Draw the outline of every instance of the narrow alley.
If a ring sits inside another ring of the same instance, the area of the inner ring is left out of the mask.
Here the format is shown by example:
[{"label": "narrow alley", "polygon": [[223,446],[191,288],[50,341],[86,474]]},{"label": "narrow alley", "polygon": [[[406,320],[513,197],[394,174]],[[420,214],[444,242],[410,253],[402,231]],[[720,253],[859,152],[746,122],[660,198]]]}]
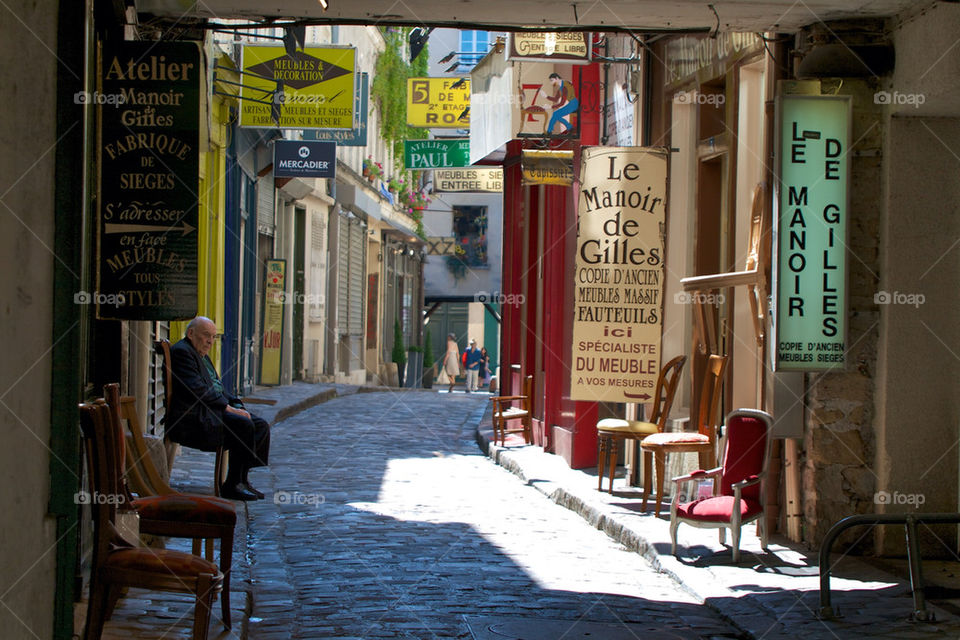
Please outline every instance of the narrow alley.
[{"label": "narrow alley", "polygon": [[592,629],[598,637],[691,638],[737,637],[732,630],[634,553],[625,550],[573,513],[553,503],[483,456],[474,440],[475,427],[489,400],[485,395],[383,392],[348,396],[319,405],[275,426],[271,469],[256,471],[255,483],[268,499],[249,504],[249,552],[252,610],[248,637],[254,640],[336,638],[499,638],[535,622],[542,638],[583,638],[590,628],[578,620],[616,624]]}]

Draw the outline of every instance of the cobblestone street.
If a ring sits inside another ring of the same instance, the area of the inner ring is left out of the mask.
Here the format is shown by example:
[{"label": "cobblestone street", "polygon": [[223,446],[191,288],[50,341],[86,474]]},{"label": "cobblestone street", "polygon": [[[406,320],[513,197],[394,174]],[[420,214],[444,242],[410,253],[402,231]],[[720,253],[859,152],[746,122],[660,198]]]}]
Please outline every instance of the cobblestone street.
[{"label": "cobblestone street", "polygon": [[483,456],[473,438],[476,424],[489,403],[486,395],[409,392],[380,392],[351,395],[314,407],[274,426],[270,469],[254,471],[252,482],[268,495],[266,500],[250,503],[249,546],[251,617],[247,635],[254,640],[301,638],[470,638],[505,637],[494,633],[497,626],[536,621],[543,637],[584,637],[586,626],[573,627],[576,620],[619,624],[600,637],[690,638],[737,637],[729,627],[632,552],[626,551],[573,513],[553,503]]}]

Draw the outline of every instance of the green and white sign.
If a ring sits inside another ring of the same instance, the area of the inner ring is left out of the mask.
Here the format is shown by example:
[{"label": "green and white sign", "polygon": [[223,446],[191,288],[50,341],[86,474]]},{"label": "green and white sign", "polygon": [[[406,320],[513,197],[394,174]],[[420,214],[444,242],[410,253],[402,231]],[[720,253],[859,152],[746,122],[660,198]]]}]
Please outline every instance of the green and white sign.
[{"label": "green and white sign", "polygon": [[776,366],[778,370],[824,370],[845,366],[847,308],[847,239],[849,160],[851,105],[849,97],[836,96],[784,95],[780,103],[780,186],[777,234],[777,299]]},{"label": "green and white sign", "polygon": [[469,154],[469,139],[436,139],[434,140],[412,140],[404,141],[404,160],[406,169],[462,168],[470,165]]}]

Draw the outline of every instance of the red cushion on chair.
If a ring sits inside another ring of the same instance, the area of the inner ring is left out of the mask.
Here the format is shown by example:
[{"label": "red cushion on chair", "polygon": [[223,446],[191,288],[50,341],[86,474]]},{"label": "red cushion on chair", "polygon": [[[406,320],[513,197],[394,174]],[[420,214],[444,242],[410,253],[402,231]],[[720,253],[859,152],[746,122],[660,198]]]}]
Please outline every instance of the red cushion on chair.
[{"label": "red cushion on chair", "polygon": [[666,432],[653,434],[643,439],[642,444],[646,444],[659,446],[673,444],[697,444],[701,443],[705,444],[709,443],[709,438],[705,435],[699,433],[689,432],[679,432],[677,433]]},{"label": "red cushion on chair", "polygon": [[234,505],[230,501],[212,496],[191,495],[183,494],[170,494],[166,495],[145,497],[133,501],[132,505],[142,519],[196,523],[230,525],[235,525],[237,517]]},{"label": "red cushion on chair", "polygon": [[[730,522],[735,499],[731,496],[719,496],[677,505],[677,515],[685,519],[715,522]],[[741,519],[745,519],[762,511],[762,505],[753,499],[742,499],[740,505]]]},{"label": "red cushion on chair", "polygon": [[208,573],[215,576],[220,574],[219,568],[214,564],[200,557],[187,553],[169,550],[140,547],[117,550],[111,552],[104,563],[104,569],[142,571],[180,575],[197,575],[203,573]]}]

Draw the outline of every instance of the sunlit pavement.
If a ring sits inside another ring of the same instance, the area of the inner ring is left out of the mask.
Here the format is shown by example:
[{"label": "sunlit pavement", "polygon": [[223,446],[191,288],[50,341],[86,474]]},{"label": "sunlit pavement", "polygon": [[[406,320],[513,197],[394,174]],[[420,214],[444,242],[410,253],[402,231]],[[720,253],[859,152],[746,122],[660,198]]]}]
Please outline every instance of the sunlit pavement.
[{"label": "sunlit pavement", "polygon": [[249,626],[249,638],[472,638],[492,621],[542,621],[545,626],[564,620],[569,628],[577,620],[634,625],[633,630],[672,632],[668,637],[735,637],[730,628],[635,554],[625,550],[571,512],[551,502],[486,459],[475,443],[475,428],[489,402],[484,394],[409,392],[364,393],[336,399],[284,421],[275,427],[271,469],[254,477],[269,499],[249,504],[249,551],[252,608]]}]

